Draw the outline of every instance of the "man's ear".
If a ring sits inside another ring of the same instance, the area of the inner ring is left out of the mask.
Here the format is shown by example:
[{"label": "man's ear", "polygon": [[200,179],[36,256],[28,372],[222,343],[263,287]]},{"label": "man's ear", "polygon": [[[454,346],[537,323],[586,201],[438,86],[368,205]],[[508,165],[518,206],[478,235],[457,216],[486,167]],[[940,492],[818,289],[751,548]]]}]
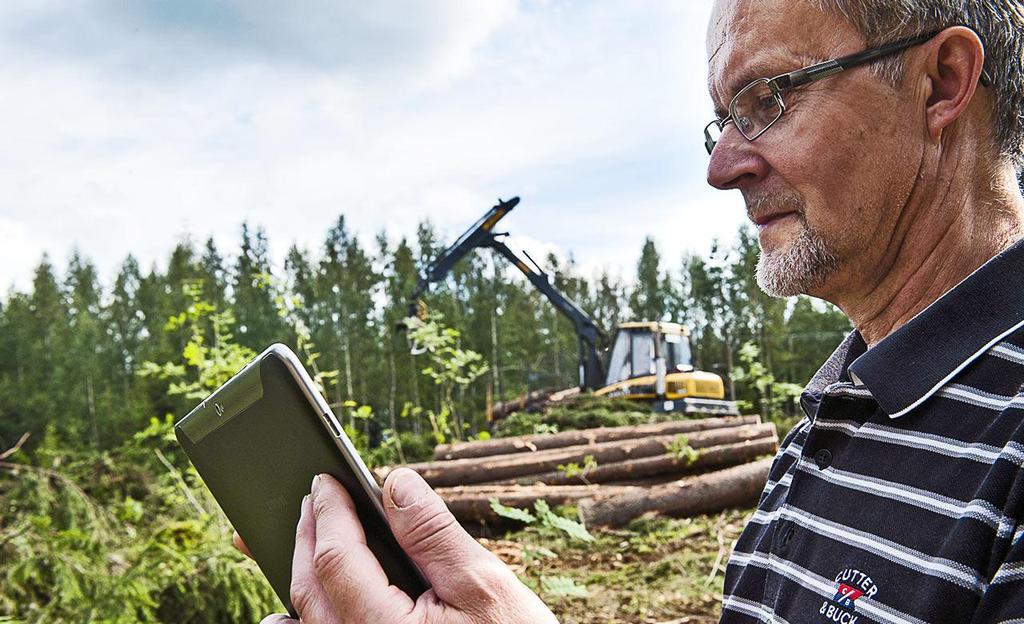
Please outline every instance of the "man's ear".
[{"label": "man's ear", "polygon": [[977,89],[983,69],[985,54],[982,42],[974,31],[961,25],[942,30],[930,43],[926,69],[931,91],[927,99],[926,118],[929,134],[933,140],[938,141],[943,131],[961,117],[968,107]]}]

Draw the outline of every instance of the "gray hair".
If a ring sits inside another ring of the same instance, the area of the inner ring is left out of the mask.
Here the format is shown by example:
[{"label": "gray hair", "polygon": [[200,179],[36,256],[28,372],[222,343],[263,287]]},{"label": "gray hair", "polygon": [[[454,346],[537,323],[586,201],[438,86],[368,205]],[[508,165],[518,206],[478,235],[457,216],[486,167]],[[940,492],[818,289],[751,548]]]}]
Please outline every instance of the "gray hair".
[{"label": "gray hair", "polygon": [[[993,110],[994,136],[999,153],[1020,171],[1024,163],[1024,4],[1019,0],[809,0],[820,9],[836,13],[848,20],[862,35],[869,46],[884,44],[893,40],[957,25],[969,27],[976,32],[984,44],[986,52],[985,66],[993,80]],[[875,64],[874,72],[895,86],[899,84],[903,74],[902,56]]]}]

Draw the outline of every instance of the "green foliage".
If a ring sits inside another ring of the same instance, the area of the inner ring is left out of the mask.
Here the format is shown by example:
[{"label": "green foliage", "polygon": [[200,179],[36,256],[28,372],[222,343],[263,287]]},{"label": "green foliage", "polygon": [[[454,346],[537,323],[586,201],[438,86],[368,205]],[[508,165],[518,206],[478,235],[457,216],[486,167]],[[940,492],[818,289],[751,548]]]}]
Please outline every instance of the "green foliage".
[{"label": "green foliage", "polygon": [[694,463],[700,456],[700,451],[691,447],[688,442],[688,438],[684,435],[678,435],[667,447],[667,454],[677,459],[684,460],[688,465]]},{"label": "green foliage", "polygon": [[[92,622],[110,624],[137,622],[231,622],[258,619],[276,607],[276,598],[258,571],[230,546],[231,531],[212,498],[180,452],[174,438],[171,414],[163,419],[152,418],[149,425],[109,452],[64,450],[52,426],[33,455],[23,463],[1,463],[0,506],[11,519],[0,532],[0,577],[6,590],[0,597],[0,608],[28,622]],[[199,282],[186,285],[188,307],[165,323],[165,332],[187,331],[180,361],[143,364],[138,374],[168,381],[168,394],[193,399],[204,397],[252,358],[253,352],[232,342],[232,314],[203,301]]]},{"label": "green foliage", "polygon": [[541,499],[535,502],[534,508],[542,525],[563,532],[572,539],[583,542],[591,542],[595,539],[581,523],[566,517],[558,515],[551,511],[545,500]]},{"label": "green foliage", "polygon": [[491,509],[499,516],[505,518],[522,522],[528,524],[535,522],[537,518],[526,510],[502,505],[497,498],[491,498],[489,501]]},{"label": "green foliage", "polygon": [[662,271],[660,264],[661,258],[653,240],[649,237],[645,239],[637,267],[637,274],[635,284],[629,299],[629,304],[635,320],[644,320],[655,321],[664,320],[668,309],[668,302],[673,297],[674,286],[667,273]]},{"label": "green foliage", "polygon": [[541,578],[541,586],[543,593],[549,596],[560,598],[566,597],[573,598],[584,598],[588,596],[588,590],[586,586],[578,583],[569,577],[563,576],[545,576]]},{"label": "green foliage", "polygon": [[[84,255],[72,254],[66,266],[57,268],[44,256],[26,292],[11,291],[0,300],[0,352],[10,355],[0,365],[0,449],[31,431],[30,448],[38,443],[47,424],[55,423],[55,434],[73,447],[116,448],[154,414],[182,414],[203,390],[194,385],[202,361],[238,360],[202,353],[221,344],[211,325],[215,311],[234,336],[226,342],[257,352],[276,340],[293,346],[334,407],[349,399],[373,407],[374,418],[355,423],[371,446],[381,443],[384,429],[419,434],[436,428],[446,439],[477,435],[491,425],[484,419],[486,401],[505,401],[537,387],[569,387],[576,382],[576,337],[572,327],[529,284],[509,273],[504,260],[485,252],[468,256],[432,292],[428,301],[458,333],[454,348],[477,353],[489,369],[466,384],[463,376],[449,396],[422,370],[427,356],[410,356],[404,337],[393,333],[394,323],[407,314],[407,296],[419,278],[418,273],[441,250],[447,237],[424,222],[413,238],[394,242],[382,231],[370,250],[340,216],[316,249],[288,249],[283,272],[269,262],[270,240],[261,228],[246,225],[231,252],[223,254],[210,239],[200,246],[184,236],[159,269],[141,270],[139,262],[129,255],[110,279],[104,281]],[[719,372],[740,399],[759,407],[757,388],[746,378],[734,379],[741,345],[752,342],[762,351],[758,361],[780,382],[803,384],[849,328],[849,321],[833,307],[803,297],[787,302],[766,297],[755,287],[756,235],[744,228],[731,245],[716,244],[708,255],[688,257],[673,270],[651,241],[645,241],[636,275],[625,281],[603,274],[583,279],[572,262],[550,256],[543,262],[555,285],[576,301],[607,331],[630,315],[658,316],[688,323],[693,331],[693,351],[697,368]],[[142,378],[136,374],[145,362],[173,364],[186,369],[154,370]],[[421,418],[399,418],[405,404],[422,408]],[[540,422],[517,432],[544,431],[549,423]],[[202,317],[204,332],[193,332],[194,317]],[[190,341],[189,364],[179,357]],[[199,300],[211,306],[184,312]],[[172,377],[181,393],[167,393]]]},{"label": "green foliage", "polygon": [[5,464],[0,475],[0,503],[10,521],[0,531],[0,609],[27,623],[85,623],[122,624],[141,622],[219,622],[256,621],[277,607],[276,598],[255,567],[230,546],[230,528],[220,517],[199,510],[215,508],[215,503],[191,472],[183,476],[172,466],[169,470],[158,461],[146,461],[164,449],[170,421],[158,421],[123,447],[101,455],[93,452],[72,457],[47,452],[51,468],[27,464]]},{"label": "green foliage", "polygon": [[556,514],[542,498],[535,501],[533,514],[525,510],[502,505],[498,498],[491,498],[490,503],[491,508],[499,516],[521,522],[528,525],[536,523],[541,527],[551,529],[553,534],[565,535],[574,540],[584,542],[589,542],[595,539],[582,524],[569,518]]},{"label": "green foliage", "polygon": [[744,366],[736,368],[736,379],[750,383],[757,390],[757,406],[763,418],[770,420],[777,421],[785,419],[794,412],[803,387],[797,384],[777,381],[775,377],[759,359],[760,355],[760,349],[752,343],[747,343],[740,348],[740,360]]},{"label": "green foliage", "polygon": [[[433,456],[434,440],[432,435],[417,434],[410,432],[403,432],[397,433],[391,429],[384,429],[381,434],[379,445],[359,449],[361,456],[370,468],[430,460]],[[360,433],[354,432],[358,436],[362,437]]]},{"label": "green foliage", "polygon": [[[542,546],[538,546],[532,547],[528,546],[523,549],[523,563],[528,566],[535,561],[540,561],[544,559],[553,559],[557,558],[558,554],[546,547]],[[511,508],[503,508],[507,510]]]},{"label": "green foliage", "polygon": [[591,483],[586,479],[586,475],[597,468],[598,464],[592,455],[585,455],[582,466],[575,462],[564,464],[558,464],[557,469],[567,478],[579,477],[585,483],[589,485]]},{"label": "green foliage", "polygon": [[477,352],[459,347],[460,332],[441,324],[442,315],[434,313],[426,322],[412,316],[405,321],[410,340],[421,351],[427,355],[427,366],[420,371],[440,389],[440,410],[426,410],[437,444],[443,444],[450,438],[462,439],[465,426],[458,411],[455,396],[456,391],[463,391],[478,378],[487,372],[488,366]]},{"label": "green foliage", "polygon": [[218,388],[256,355],[252,350],[233,342],[232,328],[235,323],[234,314],[229,310],[218,310],[214,305],[202,300],[202,282],[193,281],[185,284],[183,291],[190,302],[187,308],[167,321],[165,331],[170,333],[180,329],[186,330],[187,339],[180,360],[159,364],[149,361],[143,362],[138,375],[169,381],[168,395],[180,395],[189,400],[201,400]]},{"label": "green foliage", "polygon": [[[538,527],[542,533],[551,536],[567,537],[571,541],[583,543],[593,543],[596,538],[588,532],[582,524],[569,518],[559,515],[552,511],[546,501],[540,499],[534,502],[534,514],[526,510],[502,505],[496,497],[489,500],[492,511],[501,517]],[[546,576],[542,574],[535,579],[527,579],[528,584],[539,590],[543,595],[554,598],[582,598],[588,596],[587,588],[568,577],[560,576]],[[523,549],[523,561],[529,567],[531,563],[544,559],[554,559],[558,557],[557,553],[543,545]]]}]

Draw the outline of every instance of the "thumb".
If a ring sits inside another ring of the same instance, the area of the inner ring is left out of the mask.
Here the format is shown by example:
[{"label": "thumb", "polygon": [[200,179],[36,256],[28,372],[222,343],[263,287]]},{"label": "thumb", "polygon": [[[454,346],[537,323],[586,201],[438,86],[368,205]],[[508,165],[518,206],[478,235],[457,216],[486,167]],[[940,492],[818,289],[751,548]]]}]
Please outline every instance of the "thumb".
[{"label": "thumb", "polygon": [[495,583],[515,578],[507,567],[495,556],[483,547],[460,526],[443,501],[415,471],[400,467],[389,474],[383,486],[384,507],[392,530],[401,547],[419,567],[433,587],[435,594],[445,603],[455,606],[481,599],[480,593],[493,594]]}]

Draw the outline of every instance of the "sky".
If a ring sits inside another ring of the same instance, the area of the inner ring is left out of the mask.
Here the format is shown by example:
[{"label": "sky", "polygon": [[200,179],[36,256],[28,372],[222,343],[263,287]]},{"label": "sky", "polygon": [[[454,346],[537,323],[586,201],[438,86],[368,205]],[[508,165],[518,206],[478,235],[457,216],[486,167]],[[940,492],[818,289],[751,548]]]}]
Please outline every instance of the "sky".
[{"label": "sky", "polygon": [[585,276],[602,269],[632,276],[645,235],[654,238],[667,266],[675,268],[686,251],[707,252],[714,238],[731,240],[745,218],[740,195],[708,188],[702,129],[713,114],[706,87],[705,31],[712,0],[415,0],[282,2],[266,0],[5,0],[0,7],[0,171],[0,293],[27,289],[44,251],[60,271],[74,249],[93,262],[108,285],[129,252],[146,268],[163,266],[173,246],[187,235],[199,244],[211,235],[228,258],[237,249],[242,221],[265,227],[277,263],[293,243],[315,251],[340,213],[367,244],[383,229],[394,239],[411,235],[426,218],[451,242],[500,198],[521,197],[521,204],[502,222],[516,244],[536,257],[551,252],[572,256]]}]

